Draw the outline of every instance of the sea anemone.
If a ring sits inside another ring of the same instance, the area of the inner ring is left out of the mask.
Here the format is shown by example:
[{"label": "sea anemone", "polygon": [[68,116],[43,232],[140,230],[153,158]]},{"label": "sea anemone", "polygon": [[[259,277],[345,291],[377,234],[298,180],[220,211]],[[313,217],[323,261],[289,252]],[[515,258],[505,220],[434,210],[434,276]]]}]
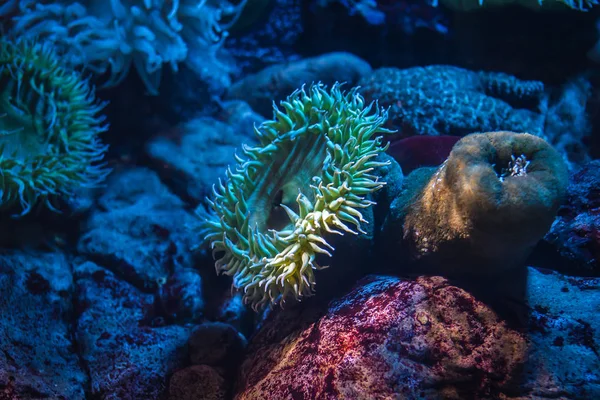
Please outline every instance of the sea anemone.
[{"label": "sea anemone", "polygon": [[274,105],[274,118],[254,129],[260,145],[253,147],[243,146],[244,158],[236,156],[237,164],[234,170],[227,170],[225,183],[221,181],[213,188],[214,196],[209,202],[214,214],[208,215],[200,213],[206,240],[210,241],[214,256],[221,254],[215,264],[217,272],[233,276],[235,287],[244,289],[244,301],[256,309],[270,303],[275,304],[293,296],[296,300],[313,294],[315,282],[314,271],[325,268],[317,262],[317,254],[332,256],[333,249],[324,236],[365,233],[360,224],[367,223],[360,211],[374,204],[367,196],[385,185],[373,172],[374,168],[389,164],[374,159],[388,147],[382,145],[383,138],[377,134],[390,132],[382,127],[388,113],[372,104],[367,106],[355,88],[343,93],[337,83],[328,92],[323,84],[317,84],[294,92],[280,104],[283,111]]},{"label": "sea anemone", "polygon": [[108,79],[102,86],[109,87],[116,86],[122,82],[133,64],[149,93],[157,95],[163,66],[167,64],[176,72],[180,63],[184,61],[197,72],[212,75],[227,69],[224,63],[219,61],[216,54],[227,36],[227,29],[234,24],[245,5],[246,0],[116,0],[108,1],[86,0],[75,1],[67,0],[17,0],[0,8],[0,17],[12,16],[3,23],[7,32],[12,37],[35,38],[52,44],[64,59],[65,65],[76,68],[84,67],[98,75],[108,74]]},{"label": "sea anemone", "polygon": [[101,144],[98,135],[107,129],[103,117],[98,115],[104,105],[95,100],[94,91],[80,74],[62,67],[49,45],[21,40],[13,42],[1,40],[0,48],[0,209],[13,211],[18,207],[18,215],[26,214],[37,204],[44,204],[53,210],[52,199],[69,196],[78,188],[95,186],[104,179],[109,171],[101,162],[107,147]]}]

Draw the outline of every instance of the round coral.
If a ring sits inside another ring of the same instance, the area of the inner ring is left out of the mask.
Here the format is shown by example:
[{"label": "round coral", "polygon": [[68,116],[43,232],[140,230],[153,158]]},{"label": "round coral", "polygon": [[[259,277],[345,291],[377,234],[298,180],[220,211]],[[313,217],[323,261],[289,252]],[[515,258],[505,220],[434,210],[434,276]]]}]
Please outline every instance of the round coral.
[{"label": "round coral", "polygon": [[324,236],[329,234],[362,233],[361,224],[366,223],[360,210],[375,204],[367,196],[385,185],[373,173],[374,168],[388,164],[374,159],[386,149],[379,134],[389,132],[381,127],[387,116],[386,112],[370,105],[365,107],[364,99],[354,89],[344,94],[336,83],[329,92],[319,83],[307,89],[297,90],[281,103],[282,111],[274,105],[274,119],[265,122],[254,130],[260,142],[257,147],[243,147],[245,158],[237,157],[238,163],[234,171],[227,171],[227,179],[214,187],[214,198],[209,201],[215,214],[204,218],[203,227],[208,232],[204,238],[211,242],[214,255],[221,254],[215,264],[217,272],[234,276],[234,287],[244,289],[244,301],[251,304],[254,309],[292,297],[296,299],[313,294],[315,282],[314,271],[323,268],[316,260],[318,253],[330,256],[333,249]]},{"label": "round coral", "polygon": [[406,216],[403,226],[403,235],[415,258],[432,264],[449,272],[490,272],[506,270],[523,262],[533,247],[549,229],[565,196],[568,179],[567,167],[561,156],[551,145],[541,138],[530,134],[501,131],[467,135],[455,144],[447,160],[432,175],[413,201],[406,205]]},{"label": "round coral", "polygon": [[70,196],[77,188],[95,186],[104,179],[109,171],[101,161],[107,147],[102,145],[98,135],[108,128],[103,123],[104,118],[98,114],[104,106],[95,100],[94,92],[80,74],[62,67],[59,60],[48,45],[20,40],[13,43],[2,39],[0,46],[0,168],[0,208],[23,216],[39,203],[54,209],[52,201],[58,197]]}]

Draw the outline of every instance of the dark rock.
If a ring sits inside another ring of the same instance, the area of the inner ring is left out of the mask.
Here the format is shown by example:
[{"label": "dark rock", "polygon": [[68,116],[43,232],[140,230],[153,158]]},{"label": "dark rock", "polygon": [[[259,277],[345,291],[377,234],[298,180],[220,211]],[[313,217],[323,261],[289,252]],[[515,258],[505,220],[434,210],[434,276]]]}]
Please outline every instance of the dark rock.
[{"label": "dark rock", "polygon": [[64,256],[59,253],[31,253],[14,251],[0,253],[0,285],[2,293],[0,299],[0,399],[43,399],[82,400],[86,398],[84,391],[87,385],[87,379],[76,353],[76,345],[73,341],[70,330],[73,317],[72,303],[73,281],[70,267]]},{"label": "dark rock", "polygon": [[228,92],[227,97],[231,99],[241,99],[249,103],[252,108],[263,116],[268,117],[272,115],[272,108],[273,102],[277,103],[285,98],[304,85],[320,82],[326,85],[331,85],[337,82],[345,82],[347,90],[351,88],[364,76],[371,72],[371,67],[367,62],[356,56],[349,53],[336,52],[286,63],[274,65],[266,68],[255,74],[249,75],[234,83]]},{"label": "dark rock", "polygon": [[235,368],[237,363],[240,359],[246,346],[246,340],[233,326],[223,323],[216,322],[212,323],[205,323],[194,329],[191,335],[189,344],[190,348],[190,357],[192,364],[197,365],[204,364],[218,367]]},{"label": "dark rock", "polygon": [[186,366],[187,362],[187,344],[189,337],[190,328],[176,325],[154,327],[148,322],[153,306],[153,295],[144,294],[131,285],[117,278],[113,273],[90,262],[75,265],[75,276],[79,317],[76,325],[77,339],[81,358],[90,375],[90,395],[101,399],[142,399],[147,400],[164,399],[168,378],[173,372]]},{"label": "dark rock", "polygon": [[558,211],[558,216],[551,228],[537,248],[531,260],[534,264],[566,273],[576,275],[599,276],[600,272],[600,160],[595,160],[585,165],[571,175],[566,202]]},{"label": "dark rock", "polygon": [[171,378],[169,386],[169,400],[224,400],[227,398],[228,388],[227,382],[216,370],[209,366],[205,365],[195,365],[176,372]]},{"label": "dark rock", "polygon": [[164,318],[164,322],[168,324],[177,322],[182,323],[198,321],[203,315],[205,306],[202,288],[202,280],[198,272],[192,269],[182,269],[174,273],[165,280],[159,280],[158,290],[155,295],[154,310],[155,314],[155,318]]},{"label": "dark rock", "polygon": [[300,57],[296,54],[295,45],[304,30],[302,19],[302,0],[260,0],[258,1],[248,2],[244,11],[235,25],[230,31],[230,35],[225,42],[225,48],[234,58],[242,73],[252,73],[271,65],[298,59]]}]

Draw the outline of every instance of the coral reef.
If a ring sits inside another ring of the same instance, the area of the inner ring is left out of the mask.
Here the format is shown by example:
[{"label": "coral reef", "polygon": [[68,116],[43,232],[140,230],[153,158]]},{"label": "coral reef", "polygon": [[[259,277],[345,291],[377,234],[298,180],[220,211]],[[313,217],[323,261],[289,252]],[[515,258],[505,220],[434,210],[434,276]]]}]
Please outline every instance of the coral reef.
[{"label": "coral reef", "polygon": [[106,73],[110,75],[104,86],[115,86],[123,80],[133,64],[150,93],[156,94],[160,83],[161,70],[164,64],[169,64],[173,69],[177,69],[177,64],[184,61],[204,77],[211,73],[223,75],[222,70],[228,70],[217,58],[217,53],[227,35],[227,30],[235,21],[245,4],[245,0],[210,0],[206,1],[188,0],[177,1],[157,0],[122,0],[106,2],[99,0],[83,0],[76,2],[61,0],[16,0],[13,8],[5,6],[0,12],[0,16],[13,14],[7,30],[12,37],[37,38],[53,45],[69,66],[83,67],[100,75]]},{"label": "coral reef", "polygon": [[[600,399],[600,159],[600,72],[585,55],[598,37],[598,10],[579,12],[600,0],[433,0],[374,0],[0,0],[0,379],[0,400],[46,399],[67,400],[269,400],[406,399],[451,400]],[[589,55],[600,55],[600,44]]]},{"label": "coral reef", "polygon": [[534,81],[523,81],[507,74],[491,72],[477,72],[451,66],[434,65],[425,67],[415,67],[402,70],[395,68],[382,68],[363,78],[359,83],[361,90],[367,100],[378,100],[384,107],[390,107],[389,128],[398,129],[401,136],[424,135],[452,135],[461,136],[475,132],[486,132],[498,130],[509,130],[539,135],[543,132],[544,118],[539,109],[543,96],[544,86],[542,82]]},{"label": "coral reef", "polygon": [[568,177],[566,166],[559,153],[541,138],[529,134],[508,132],[492,132],[465,136],[455,145],[448,158],[431,176],[413,200],[398,199],[397,207],[405,207],[405,216],[402,220],[403,239],[412,258],[435,268],[443,269],[445,273],[480,273],[487,274],[505,270],[519,265],[524,262],[531,250],[550,228],[566,192]]},{"label": "coral reef", "polygon": [[214,195],[210,202],[214,214],[199,214],[203,219],[200,229],[206,240],[210,241],[214,255],[219,257],[215,264],[217,271],[234,276],[234,286],[244,290],[244,299],[256,309],[267,304],[311,295],[315,284],[314,270],[325,268],[317,260],[316,255],[330,255],[334,248],[325,240],[324,235],[364,232],[360,225],[366,222],[360,210],[369,207],[374,203],[366,197],[384,185],[372,172],[373,168],[386,164],[373,159],[385,150],[380,134],[388,132],[381,127],[386,117],[385,111],[367,105],[354,88],[345,94],[337,84],[328,92],[323,85],[318,84],[296,91],[280,104],[284,111],[275,107],[273,120],[266,121],[255,130],[260,143],[257,147],[243,147],[245,158],[237,157],[238,163],[234,170],[227,170],[227,180],[215,186]]},{"label": "coral reef", "polygon": [[0,166],[2,173],[0,181],[1,208],[20,215],[28,214],[35,205],[42,204],[54,210],[53,200],[72,196],[78,189],[97,186],[109,172],[102,160],[107,147],[101,144],[99,135],[107,129],[103,117],[99,114],[103,107],[102,103],[96,101],[94,91],[80,74],[63,67],[62,62],[47,44],[22,40],[14,42],[2,40],[0,44]]}]

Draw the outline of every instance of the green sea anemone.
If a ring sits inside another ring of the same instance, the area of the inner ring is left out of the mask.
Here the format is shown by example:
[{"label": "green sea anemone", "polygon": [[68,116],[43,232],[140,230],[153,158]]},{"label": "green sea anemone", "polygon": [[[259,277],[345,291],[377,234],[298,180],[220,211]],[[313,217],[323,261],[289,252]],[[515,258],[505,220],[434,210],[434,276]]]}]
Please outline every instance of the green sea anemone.
[{"label": "green sea anemone", "polygon": [[255,147],[243,147],[244,158],[236,156],[237,164],[234,170],[227,170],[226,180],[213,187],[214,197],[208,201],[214,213],[203,217],[202,227],[207,231],[205,239],[210,241],[214,256],[221,254],[215,264],[217,272],[233,276],[234,287],[243,289],[245,302],[251,304],[255,310],[269,303],[285,302],[286,298],[293,297],[297,300],[313,294],[315,282],[314,271],[325,268],[316,261],[317,254],[331,256],[334,249],[325,238],[327,234],[365,233],[360,224],[367,223],[360,210],[375,204],[367,196],[385,185],[373,172],[374,168],[388,164],[374,159],[388,147],[382,145],[382,137],[376,134],[390,132],[382,127],[388,113],[371,104],[367,106],[355,88],[347,92],[342,92],[339,84],[334,84],[329,93],[321,83],[296,91],[280,103],[282,110],[274,105],[274,118],[254,129],[260,144]]},{"label": "green sea anemone", "polygon": [[94,92],[80,74],[62,67],[59,60],[48,45],[21,40],[13,42],[0,39],[0,210],[13,212],[18,208],[18,215],[27,214],[36,204],[43,204],[55,210],[51,200],[71,195],[77,188],[94,186],[104,179],[109,171],[101,162],[107,147],[101,144],[98,135],[108,128],[103,123],[104,118],[98,115],[104,105],[95,100]]}]

